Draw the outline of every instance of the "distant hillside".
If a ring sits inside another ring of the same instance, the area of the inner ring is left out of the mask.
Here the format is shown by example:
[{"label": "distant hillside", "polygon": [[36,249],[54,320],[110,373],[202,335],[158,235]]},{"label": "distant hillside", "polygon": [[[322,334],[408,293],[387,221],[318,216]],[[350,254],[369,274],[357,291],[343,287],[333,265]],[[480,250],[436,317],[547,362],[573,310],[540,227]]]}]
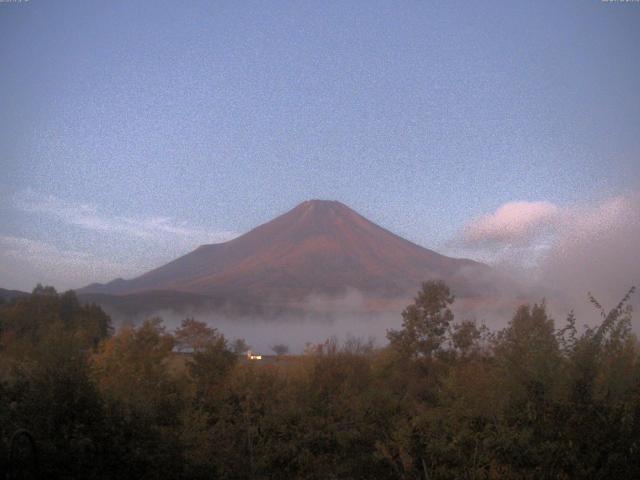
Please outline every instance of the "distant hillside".
[{"label": "distant hillside", "polygon": [[30,295],[30,293],[17,290],[11,290],[0,288],[0,299],[7,301],[20,297]]},{"label": "distant hillside", "polygon": [[151,290],[143,292],[128,294],[79,293],[78,298],[83,303],[95,303],[99,305],[109,314],[116,318],[123,315],[129,318],[144,317],[151,313],[160,313],[164,311],[170,311],[190,315],[200,312],[214,311],[231,316],[246,315],[256,315],[261,313],[260,306],[257,302],[246,299],[242,300],[234,296],[228,295],[208,296],[176,291]]}]

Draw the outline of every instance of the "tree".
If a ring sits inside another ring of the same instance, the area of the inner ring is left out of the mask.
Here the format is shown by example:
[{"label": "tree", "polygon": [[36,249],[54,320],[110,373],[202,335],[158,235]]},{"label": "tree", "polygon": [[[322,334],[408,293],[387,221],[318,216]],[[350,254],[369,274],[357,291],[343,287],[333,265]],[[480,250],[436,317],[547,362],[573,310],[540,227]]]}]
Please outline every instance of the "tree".
[{"label": "tree", "polygon": [[172,336],[167,333],[162,325],[160,317],[146,320],[140,327],[124,327],[115,335],[101,345],[98,351],[93,357],[93,366],[100,388],[107,397],[113,397],[139,407],[144,410],[149,403],[157,401],[161,404],[164,400],[158,396],[163,388],[167,388],[170,383],[167,366],[167,360],[172,350],[174,342]]},{"label": "tree", "polygon": [[33,346],[42,340],[47,330],[52,324],[60,323],[60,327],[68,334],[77,337],[86,349],[94,349],[100,341],[108,337],[112,333],[111,318],[96,304],[82,305],[73,291],[58,294],[53,287],[43,287],[39,284],[33,291],[32,295],[18,298],[14,301],[5,305],[0,310],[0,343],[9,348],[12,343],[16,343],[14,350],[25,352],[29,345]]},{"label": "tree", "polygon": [[484,326],[478,327],[475,322],[466,320],[453,326],[451,335],[452,347],[459,353],[460,357],[465,358],[481,349],[481,341],[488,331]]},{"label": "tree", "polygon": [[388,330],[387,336],[392,347],[407,356],[412,357],[431,357],[442,348],[450,325],[454,317],[449,307],[454,302],[454,297],[451,293],[449,288],[443,281],[427,281],[422,284],[422,288],[415,299],[413,304],[409,305],[402,313],[403,322],[401,330]]},{"label": "tree", "polygon": [[571,443],[569,471],[574,478],[640,478],[640,462],[635,454],[640,436],[640,348],[637,337],[631,332],[632,309],[629,301],[636,288],[632,287],[615,308],[607,312],[591,293],[588,297],[601,316],[601,324],[589,328],[577,338],[572,338],[574,318],[570,317],[566,328],[570,333],[566,350],[568,403],[563,412],[562,421],[564,438]]},{"label": "tree", "polygon": [[[112,477],[145,478],[177,478],[181,467],[181,451],[178,438],[178,430],[184,399],[179,382],[170,374],[169,366],[174,340],[162,325],[162,320],[156,317],[147,320],[139,327],[124,327],[115,335],[103,343],[92,359],[93,374],[104,401],[108,416],[108,436],[112,442],[112,456],[119,459],[112,468],[118,469],[123,468],[125,472],[112,472]],[[149,472],[157,472],[151,477]]]},{"label": "tree", "polygon": [[211,394],[225,378],[237,362],[237,355],[230,349],[224,335],[218,335],[215,340],[208,343],[201,349],[197,350],[193,355],[188,364],[190,374],[196,385],[197,395],[201,401],[207,401]]},{"label": "tree", "polygon": [[186,318],[175,332],[174,336],[176,344],[180,349],[187,350],[194,352],[202,351],[208,344],[214,342],[220,337],[220,333],[214,328],[209,327],[205,322],[198,321],[193,318]]},{"label": "tree", "polygon": [[512,379],[517,384],[523,387],[529,382],[540,384],[549,385],[556,376],[560,362],[560,347],[554,327],[554,320],[548,316],[545,303],[520,306],[507,327],[498,333],[495,349],[495,353],[499,364],[504,366],[503,373],[506,379]]},{"label": "tree", "polygon": [[288,345],[281,343],[279,344],[275,344],[270,347],[273,352],[278,356],[286,355],[289,351],[289,349]]},{"label": "tree", "polygon": [[99,459],[89,469],[82,463],[88,458],[82,445],[92,445],[102,449],[108,448],[102,434],[105,419],[99,392],[91,375],[89,358],[99,342],[107,338],[111,331],[109,318],[97,305],[81,305],[73,291],[59,294],[51,287],[37,286],[31,295],[22,297],[0,307],[0,344],[0,381],[5,391],[1,393],[0,410],[6,410],[6,415],[0,415],[0,434],[27,428],[38,444],[38,457],[49,478],[95,478],[95,469],[99,467]]},{"label": "tree", "polygon": [[13,395],[15,403],[14,414],[19,421],[20,426],[32,432],[38,444],[39,460],[51,478],[92,478],[92,473],[81,464],[86,458],[81,446],[88,443],[107,447],[101,441],[104,418],[99,392],[91,378],[87,352],[79,340],[63,330],[61,322],[50,326],[45,336],[31,352],[29,360],[18,363],[14,371],[15,379]]},{"label": "tree", "polygon": [[236,338],[233,342],[231,346],[232,351],[236,354],[239,355],[245,354],[251,347],[247,344],[245,340],[241,338]]}]

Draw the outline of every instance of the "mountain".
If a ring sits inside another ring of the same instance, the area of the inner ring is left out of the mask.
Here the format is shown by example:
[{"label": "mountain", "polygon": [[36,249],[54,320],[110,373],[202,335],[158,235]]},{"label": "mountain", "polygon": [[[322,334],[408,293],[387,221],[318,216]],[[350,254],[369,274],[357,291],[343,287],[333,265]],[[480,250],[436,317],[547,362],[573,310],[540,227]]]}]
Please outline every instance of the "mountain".
[{"label": "mountain", "polygon": [[26,296],[30,295],[28,294],[30,293],[16,290],[10,290],[2,288],[0,288],[0,299],[4,301],[9,301],[18,298]]},{"label": "mountain", "polygon": [[214,298],[247,298],[256,303],[289,304],[302,301],[311,295],[336,296],[355,289],[367,298],[386,299],[406,297],[416,292],[423,280],[442,279],[460,296],[475,296],[485,294],[491,287],[489,282],[483,280],[491,270],[486,265],[467,259],[450,258],[410,242],[371,222],[342,203],[335,201],[311,200],[233,240],[224,243],[205,245],[169,263],[130,280],[118,279],[106,284],[93,284],[79,290],[79,294],[136,295],[152,292],[177,292]]}]

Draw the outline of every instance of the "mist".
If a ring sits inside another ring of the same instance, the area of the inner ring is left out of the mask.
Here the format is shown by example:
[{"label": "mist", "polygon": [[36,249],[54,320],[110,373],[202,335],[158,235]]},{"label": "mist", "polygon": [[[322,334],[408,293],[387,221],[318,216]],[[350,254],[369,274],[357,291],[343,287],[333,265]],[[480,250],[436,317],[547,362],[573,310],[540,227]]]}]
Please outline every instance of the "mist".
[{"label": "mist", "polygon": [[[402,310],[413,301],[412,295],[391,300],[374,310],[370,301],[359,291],[350,289],[342,296],[311,295],[296,305],[298,313],[283,313],[279,315],[228,315],[220,312],[189,309],[178,311],[165,309],[137,315],[126,315],[116,310],[107,309],[116,328],[129,324],[139,324],[146,318],[159,317],[168,331],[176,330],[185,318],[192,317],[217,329],[230,341],[239,338],[244,339],[255,353],[269,354],[274,344],[286,344],[292,354],[303,353],[308,344],[319,344],[334,336],[341,343],[354,338],[367,342],[371,341],[374,347],[384,347],[387,343],[386,334],[388,330],[402,328]],[[452,307],[456,322],[471,320],[495,330],[505,327],[512,316],[517,306],[530,300],[520,294],[516,296],[511,290],[509,295],[486,297],[456,298]],[[416,286],[416,294],[420,286]]]},{"label": "mist", "polygon": [[[577,209],[562,227],[554,244],[540,264],[539,283],[552,287],[554,294],[554,301],[558,306],[573,307],[579,315],[586,314],[590,307],[586,293],[591,292],[605,308],[613,308],[631,287],[640,285],[640,194],[635,193],[627,196],[611,198],[592,209]],[[636,309],[640,304],[637,293],[631,300]],[[637,319],[634,326],[638,327]]]},{"label": "mist", "polygon": [[224,313],[187,308],[179,311],[165,309],[137,315],[126,315],[114,309],[107,309],[116,328],[126,324],[138,324],[146,318],[160,317],[166,329],[173,332],[185,318],[192,317],[217,329],[229,340],[241,338],[247,342],[253,351],[265,354],[271,353],[271,345],[284,344],[288,346],[291,353],[302,353],[307,345],[321,343],[333,336],[340,342],[353,338],[371,341],[378,347],[386,345],[386,333],[388,329],[399,328],[402,322],[401,311],[412,300],[408,297],[389,302],[384,308],[375,310],[365,296],[356,290],[350,289],[340,296],[310,295],[295,305],[295,313],[286,312],[276,315],[271,314],[257,315],[228,315]]},{"label": "mist", "polygon": [[[544,299],[557,324],[563,321],[571,311],[575,312],[579,324],[592,325],[602,320],[587,297],[590,292],[607,310],[614,308],[632,286],[640,286],[640,193],[636,190],[630,193],[608,198],[595,203],[559,207],[547,202],[515,202],[503,205],[493,213],[474,220],[465,229],[460,242],[465,248],[465,253],[486,260],[493,268],[493,275],[503,279],[500,284],[502,302],[508,304],[508,298],[518,299],[522,302],[539,302]],[[640,305],[640,296],[636,293],[630,300],[636,311]],[[640,330],[640,322],[636,319],[633,326],[636,331]]]}]

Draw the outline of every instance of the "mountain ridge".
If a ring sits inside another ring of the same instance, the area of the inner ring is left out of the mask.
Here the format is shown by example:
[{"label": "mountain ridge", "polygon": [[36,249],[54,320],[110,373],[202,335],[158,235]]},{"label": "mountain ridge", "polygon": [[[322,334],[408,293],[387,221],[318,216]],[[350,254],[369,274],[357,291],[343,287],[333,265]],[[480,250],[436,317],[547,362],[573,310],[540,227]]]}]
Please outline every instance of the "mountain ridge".
[{"label": "mountain ridge", "polygon": [[312,294],[338,295],[350,289],[361,291],[367,296],[389,298],[403,296],[415,290],[423,280],[441,279],[449,283],[456,292],[463,295],[479,295],[487,288],[471,277],[481,277],[492,269],[474,260],[447,257],[409,241],[372,222],[340,202],[328,200],[308,200],[268,222],[261,224],[242,235],[223,243],[201,245],[189,253],[130,280],[118,279],[105,284],[92,284],[77,291],[81,293],[96,293],[116,295],[140,293],[153,290],[175,291],[204,295],[238,294],[244,292],[255,297],[283,303],[298,301]]}]

